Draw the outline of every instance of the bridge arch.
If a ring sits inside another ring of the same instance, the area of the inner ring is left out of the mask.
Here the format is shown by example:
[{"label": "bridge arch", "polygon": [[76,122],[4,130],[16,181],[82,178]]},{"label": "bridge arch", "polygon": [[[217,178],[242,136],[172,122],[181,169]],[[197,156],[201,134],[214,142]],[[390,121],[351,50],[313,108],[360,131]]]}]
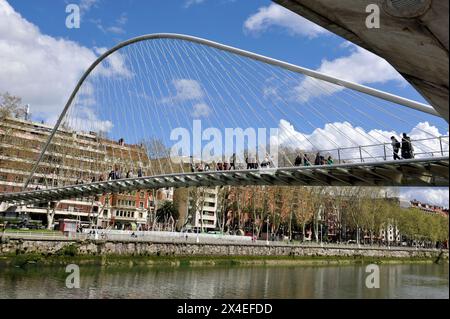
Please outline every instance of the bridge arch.
[{"label": "bridge arch", "polygon": [[240,49],[212,41],[197,37],[182,34],[168,33],[157,33],[145,35],[130,39],[119,44],[108,50],[99,56],[84,73],[73,90],[65,106],[41,151],[38,159],[34,164],[31,172],[24,185],[24,190],[26,190],[39,165],[43,159],[51,142],[59,128],[65,116],[81,87],[88,77],[95,69],[98,65],[114,53],[127,46],[140,42],[158,39],[169,39],[182,40],[206,46],[248,58],[287,70],[314,78],[379,98],[423,112],[436,116],[440,116],[433,108],[428,105],[407,99],[362,85],[358,84],[292,64]]}]

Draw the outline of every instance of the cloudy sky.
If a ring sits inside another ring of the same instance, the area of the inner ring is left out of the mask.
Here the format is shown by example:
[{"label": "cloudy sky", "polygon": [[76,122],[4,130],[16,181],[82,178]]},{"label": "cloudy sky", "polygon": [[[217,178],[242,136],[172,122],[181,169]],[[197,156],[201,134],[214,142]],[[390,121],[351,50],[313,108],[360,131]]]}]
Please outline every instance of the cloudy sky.
[{"label": "cloudy sky", "polygon": [[[281,7],[266,0],[241,1],[237,0],[182,0],[176,1],[50,0],[25,1],[21,0],[0,0],[0,92],[8,91],[23,98],[24,102],[30,104],[32,113],[51,122],[57,117],[80,75],[106,49],[123,40],[136,36],[149,33],[166,32],[183,33],[202,37],[272,57],[373,87],[422,102],[426,102],[387,62]],[[173,100],[193,100],[192,116],[197,117],[208,117],[211,113],[211,107],[203,98],[206,88],[189,78],[174,79],[171,83],[176,93],[169,97]],[[402,194],[407,198],[423,200],[448,207],[448,191],[437,189],[405,189]],[[323,94],[308,78],[291,87],[300,100],[307,101]],[[81,29],[66,28],[66,6],[70,3],[78,4],[81,10]],[[99,70],[105,76],[130,76],[120,56],[116,56],[107,69]],[[437,129],[432,117],[425,116],[407,131],[418,136],[425,130],[435,133]],[[278,123],[287,135],[314,138],[316,131],[301,132],[286,117]],[[352,124],[337,121],[319,128],[324,132],[347,128]],[[391,135],[400,133],[380,128],[380,133],[373,127],[363,127],[363,134]],[[84,118],[93,121],[99,120],[89,109],[85,109]],[[276,86],[266,88],[265,94],[276,96],[277,92]],[[112,130],[113,124],[103,120],[102,125]],[[327,95],[336,94],[336,88],[329,88]],[[445,129],[436,133],[448,134]]]}]

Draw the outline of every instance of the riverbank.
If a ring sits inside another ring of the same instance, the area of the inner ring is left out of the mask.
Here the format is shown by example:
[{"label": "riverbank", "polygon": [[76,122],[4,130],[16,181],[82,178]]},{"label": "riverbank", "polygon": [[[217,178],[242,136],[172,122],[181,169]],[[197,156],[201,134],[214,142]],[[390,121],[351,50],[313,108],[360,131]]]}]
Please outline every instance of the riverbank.
[{"label": "riverbank", "polygon": [[85,241],[25,240],[7,240],[0,243],[0,265],[13,266],[22,266],[31,264],[48,265],[60,265],[71,263],[97,265],[103,266],[118,265],[173,266],[173,267],[188,266],[245,265],[328,265],[374,263],[423,263],[448,262],[448,251],[394,247],[388,249],[384,247],[365,247],[355,248],[328,246],[279,245],[272,243],[267,246],[247,244],[227,244],[140,242],[106,242],[83,240]]},{"label": "riverbank", "polygon": [[[156,267],[192,267],[225,266],[324,266],[372,264],[432,264],[436,262],[436,259],[430,258],[401,258],[379,257],[379,258],[360,256],[351,257],[321,256],[303,256],[299,257],[275,256],[179,256],[175,257],[157,256],[120,256],[116,255],[102,256],[48,256],[36,254],[25,254],[21,255],[0,256],[0,266],[9,267],[44,266],[64,266],[71,264],[105,267],[133,267],[137,266]],[[440,261],[440,263],[448,263],[448,259]]]}]

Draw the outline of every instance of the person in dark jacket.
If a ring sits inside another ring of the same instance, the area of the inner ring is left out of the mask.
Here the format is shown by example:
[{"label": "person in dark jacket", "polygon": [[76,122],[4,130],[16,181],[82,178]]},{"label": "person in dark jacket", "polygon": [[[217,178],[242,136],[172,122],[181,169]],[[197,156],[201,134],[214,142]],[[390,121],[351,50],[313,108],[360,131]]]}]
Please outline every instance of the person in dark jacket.
[{"label": "person in dark jacket", "polygon": [[314,165],[322,165],[322,157],[319,152],[316,154],[316,156],[315,160]]},{"label": "person in dark jacket", "polygon": [[302,164],[302,159],[300,155],[301,154],[297,155],[297,156],[294,163],[295,166],[301,166]]},{"label": "person in dark jacket", "polygon": [[402,158],[405,159],[410,159],[414,158],[413,146],[412,145],[410,137],[405,133],[403,133],[403,136],[401,146],[402,150],[401,148]]}]

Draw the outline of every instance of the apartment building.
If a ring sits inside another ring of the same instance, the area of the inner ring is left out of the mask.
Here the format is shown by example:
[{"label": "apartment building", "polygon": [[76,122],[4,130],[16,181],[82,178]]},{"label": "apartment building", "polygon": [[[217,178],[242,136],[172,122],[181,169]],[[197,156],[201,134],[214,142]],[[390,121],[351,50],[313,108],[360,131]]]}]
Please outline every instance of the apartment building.
[{"label": "apartment building", "polygon": [[178,227],[179,229],[183,227],[207,232],[216,229],[217,225],[218,203],[219,191],[219,187],[210,188],[200,187],[198,188],[188,188],[176,189],[174,192],[173,199],[178,208],[180,215]]},{"label": "apartment building", "polygon": [[435,214],[440,215],[444,217],[448,217],[449,215],[449,209],[436,205],[432,205],[418,201],[419,200],[414,200],[410,202],[410,207],[419,209],[425,213],[430,214]]},{"label": "apartment building", "polygon": [[[139,170],[145,175],[145,170],[150,164],[145,148],[141,145],[128,144],[122,139],[114,141],[101,136],[93,132],[77,132],[66,129],[60,129],[56,134],[42,162],[28,185],[28,190],[42,189],[107,180],[110,171],[120,172],[122,177],[136,175]],[[147,224],[149,211],[151,211],[152,194],[147,191],[139,191],[122,194],[116,194],[85,198],[76,198],[55,203],[45,204],[26,207],[9,207],[4,213],[0,212],[0,216],[13,216],[30,218],[34,220],[42,220],[45,224],[56,222],[60,219],[76,219],[83,223],[93,223],[105,227],[126,228],[143,226]],[[0,192],[13,192],[22,190],[24,184],[28,177],[33,165],[39,156],[42,146],[47,140],[52,128],[48,125],[15,118],[7,118],[0,121]]]}]

